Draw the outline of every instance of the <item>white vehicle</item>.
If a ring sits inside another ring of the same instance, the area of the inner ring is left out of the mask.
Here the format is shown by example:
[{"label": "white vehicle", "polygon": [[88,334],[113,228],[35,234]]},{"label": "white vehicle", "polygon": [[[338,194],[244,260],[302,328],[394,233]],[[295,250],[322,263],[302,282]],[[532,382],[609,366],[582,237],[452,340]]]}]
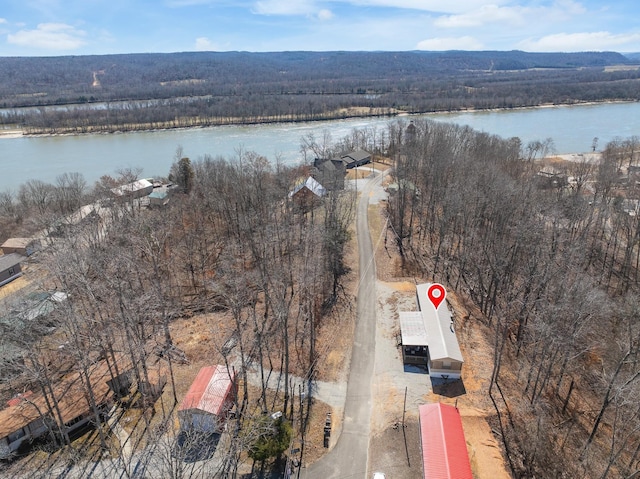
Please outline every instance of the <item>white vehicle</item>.
[{"label": "white vehicle", "polygon": [[381,472],[375,472],[373,475],[373,479],[385,479],[385,474]]}]

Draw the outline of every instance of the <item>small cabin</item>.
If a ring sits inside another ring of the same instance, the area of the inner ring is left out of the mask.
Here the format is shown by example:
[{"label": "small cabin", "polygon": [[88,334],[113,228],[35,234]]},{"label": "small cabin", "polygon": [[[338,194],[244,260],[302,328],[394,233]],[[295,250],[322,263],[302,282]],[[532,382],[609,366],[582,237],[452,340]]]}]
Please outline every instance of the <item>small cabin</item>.
[{"label": "small cabin", "polygon": [[538,171],[535,177],[536,185],[541,189],[562,188],[568,186],[568,176],[563,172],[555,168],[547,166]]}]

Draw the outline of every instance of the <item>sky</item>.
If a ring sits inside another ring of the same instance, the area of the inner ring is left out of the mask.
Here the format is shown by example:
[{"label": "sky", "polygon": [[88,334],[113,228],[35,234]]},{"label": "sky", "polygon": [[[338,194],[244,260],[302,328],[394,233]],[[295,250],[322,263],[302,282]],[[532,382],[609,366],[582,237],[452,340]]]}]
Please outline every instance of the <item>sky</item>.
[{"label": "sky", "polygon": [[561,51],[565,52],[592,51],[640,52],[640,3],[636,0],[619,0],[615,2],[560,0],[284,0],[0,0],[0,56],[41,56],[194,51],[300,51],[518,50],[537,52]]}]

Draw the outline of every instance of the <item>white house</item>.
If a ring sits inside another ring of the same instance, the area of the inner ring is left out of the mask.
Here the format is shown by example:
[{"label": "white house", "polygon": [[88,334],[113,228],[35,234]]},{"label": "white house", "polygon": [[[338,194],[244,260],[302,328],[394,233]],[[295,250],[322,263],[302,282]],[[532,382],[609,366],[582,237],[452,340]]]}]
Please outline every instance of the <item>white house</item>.
[{"label": "white house", "polygon": [[153,184],[149,181],[145,179],[141,179],[115,188],[114,187],[111,191],[114,195],[118,197],[141,198],[150,194],[153,190]]}]

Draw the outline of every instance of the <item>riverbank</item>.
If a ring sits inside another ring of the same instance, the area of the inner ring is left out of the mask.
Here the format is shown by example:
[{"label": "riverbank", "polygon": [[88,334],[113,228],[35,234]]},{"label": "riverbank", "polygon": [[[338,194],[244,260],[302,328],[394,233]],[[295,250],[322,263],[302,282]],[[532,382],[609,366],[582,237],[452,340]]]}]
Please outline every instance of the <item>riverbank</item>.
[{"label": "riverbank", "polygon": [[515,110],[462,112],[373,118],[354,118],[341,120],[234,126],[219,126],[208,128],[190,128],[156,131],[139,131],[119,134],[45,135],[41,137],[25,136],[20,138],[0,140],[0,148],[3,164],[3,173],[0,179],[0,190],[16,189],[31,178],[53,183],[59,175],[70,172],[80,173],[90,185],[104,175],[112,175],[119,170],[129,168],[141,168],[145,177],[165,176],[173,163],[177,147],[181,146],[184,155],[195,161],[207,157],[238,158],[239,152],[251,152],[286,165],[309,164],[312,152],[301,151],[301,140],[312,135],[319,141],[326,137],[335,143],[347,138],[354,139],[353,131],[362,132],[356,138],[369,141],[363,147],[372,149],[374,138],[376,147],[389,141],[389,124],[400,119],[404,122],[430,120],[463,125],[488,134],[508,138],[518,137],[524,146],[532,141],[553,139],[554,154],[566,154],[591,152],[594,138],[599,138],[598,144],[600,149],[615,138],[628,138],[640,132],[640,102],[569,106],[559,108],[543,107]]},{"label": "riverbank", "polygon": [[396,117],[406,112],[394,108],[354,107],[347,107],[331,112],[306,115],[288,115],[244,117],[185,117],[162,122],[134,123],[107,125],[79,125],[64,127],[59,126],[50,128],[25,127],[21,130],[23,135],[31,137],[104,134],[177,130],[223,126],[243,126],[276,124],[321,122],[362,118]]},{"label": "riverbank", "polygon": [[0,129],[0,139],[6,138],[7,139],[13,139],[22,137],[24,134],[23,130],[14,128],[15,129]]},{"label": "riverbank", "polygon": [[127,133],[132,132],[146,132],[203,128],[221,126],[239,126],[306,123],[331,121],[338,120],[375,118],[386,117],[391,118],[430,115],[456,115],[468,113],[512,112],[539,109],[633,103],[638,103],[638,100],[607,100],[605,101],[575,101],[564,103],[547,103],[535,105],[498,108],[464,108],[452,110],[408,111],[390,107],[375,108],[371,107],[348,107],[325,113],[305,115],[291,115],[240,117],[192,117],[178,118],[163,122],[131,123],[119,125],[80,125],[65,127],[41,128],[28,127],[20,129],[10,130],[6,135],[0,129],[0,138],[13,138],[22,136],[33,137],[64,136]]}]

